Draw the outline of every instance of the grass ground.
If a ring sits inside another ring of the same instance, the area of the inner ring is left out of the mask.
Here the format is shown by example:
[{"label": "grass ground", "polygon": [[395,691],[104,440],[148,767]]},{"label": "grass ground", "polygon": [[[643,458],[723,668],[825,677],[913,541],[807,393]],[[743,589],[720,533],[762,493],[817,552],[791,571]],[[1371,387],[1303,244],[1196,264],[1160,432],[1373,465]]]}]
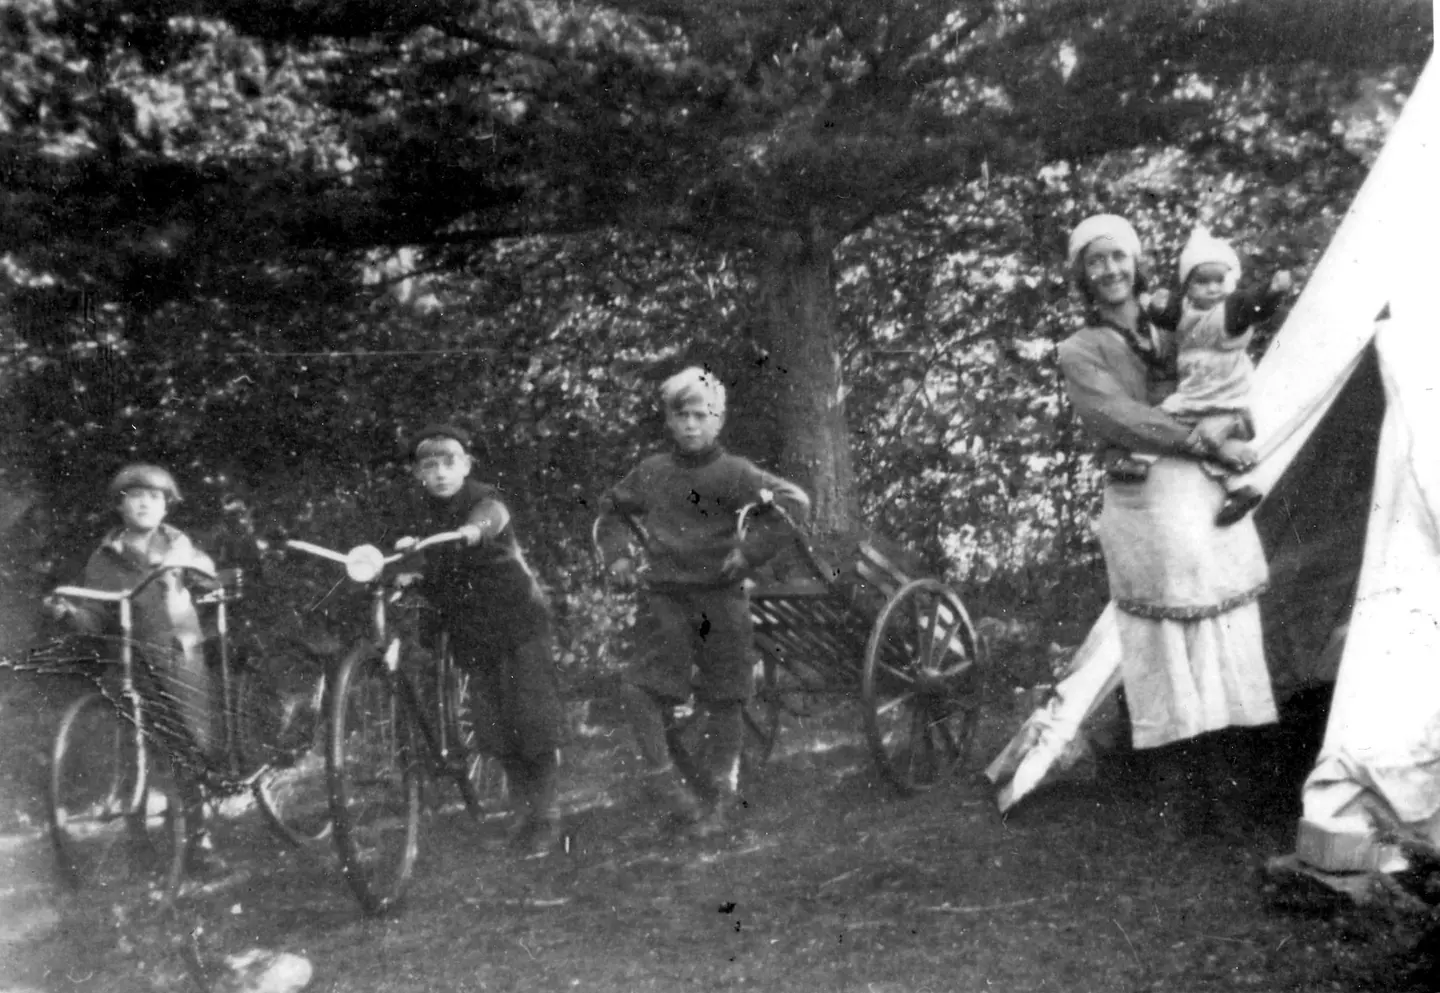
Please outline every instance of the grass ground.
[{"label": "grass ground", "polygon": [[[446,815],[431,822],[412,894],[400,914],[383,920],[362,919],[326,849],[299,856],[272,840],[252,811],[224,823],[219,844],[233,870],[206,887],[189,889],[172,915],[161,915],[142,890],[55,900],[61,923],[38,939],[0,949],[0,988],[23,983],[54,993],[196,989],[182,951],[189,948],[206,961],[256,945],[303,953],[315,964],[315,991],[586,991],[592,993],[734,989],[892,993],[986,990],[1025,993],[1434,989],[1416,949],[1424,924],[1346,908],[1311,917],[1278,912],[1260,895],[1256,872],[1265,857],[1290,848],[1300,771],[1313,738],[1274,729],[1246,738],[1248,780],[1228,798],[1221,828],[1203,836],[1163,833],[1143,769],[1133,762],[1107,764],[1096,781],[1044,791],[1008,817],[999,814],[983,781],[968,775],[918,798],[899,799],[878,781],[858,737],[859,717],[844,706],[816,724],[784,730],[781,751],[753,782],[733,836],[705,844],[674,839],[651,811],[606,804],[623,794],[629,755],[623,731],[600,726],[567,751],[568,849],[540,862],[515,862],[483,843],[497,828]],[[17,737],[35,734],[52,696],[32,692],[28,709],[6,711],[2,729],[8,827],[24,832],[34,822],[34,756]],[[0,870],[49,894],[45,846],[35,837],[0,853]],[[974,766],[995,752],[1022,715],[997,705],[982,726]]]}]

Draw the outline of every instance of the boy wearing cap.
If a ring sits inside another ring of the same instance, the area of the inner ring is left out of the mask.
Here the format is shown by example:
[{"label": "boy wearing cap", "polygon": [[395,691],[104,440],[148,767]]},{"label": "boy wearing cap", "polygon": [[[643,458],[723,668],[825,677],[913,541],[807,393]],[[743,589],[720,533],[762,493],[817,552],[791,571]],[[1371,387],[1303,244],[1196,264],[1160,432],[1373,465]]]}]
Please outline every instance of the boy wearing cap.
[{"label": "boy wearing cap", "polygon": [[[160,708],[178,718],[174,730],[189,738],[180,745],[194,748],[203,756],[213,754],[216,745],[213,728],[214,689],[204,654],[200,621],[189,592],[179,575],[171,573],[141,591],[133,600],[133,635],[139,654],[158,684]],[[214,562],[196,547],[184,533],[164,521],[170,509],[182,499],[175,479],[166,469],[150,464],[130,464],[121,469],[108,487],[122,524],[107,534],[87,562],[82,583],[87,588],[119,592],[131,589],[159,566],[183,565],[214,573]],[[45,600],[45,610],[87,634],[100,635],[113,631],[114,614],[99,603],[54,597]],[[208,868],[210,843],[204,828],[200,794],[196,780],[181,768],[177,779],[187,810],[191,833],[188,860],[192,869]]]},{"label": "boy wearing cap", "polygon": [[[1174,333],[1178,388],[1160,406],[1181,421],[1195,426],[1195,438],[1213,455],[1246,455],[1251,462],[1255,456],[1247,444],[1255,435],[1248,401],[1255,368],[1248,354],[1254,326],[1271,317],[1292,284],[1289,271],[1278,271],[1267,286],[1244,294],[1235,290],[1243,267],[1232,245],[1197,227],[1181,252],[1179,267],[1181,292],[1173,297],[1166,289],[1159,290],[1148,300],[1147,311],[1155,326]],[[1260,503],[1263,495],[1251,485],[1239,483],[1224,464],[1208,460],[1205,470],[1225,487],[1227,496],[1215,520],[1219,526],[1232,525]],[[1143,480],[1153,456],[1139,453],[1112,461],[1107,470],[1114,479]]]},{"label": "boy wearing cap", "polygon": [[[725,388],[712,374],[692,366],[666,381],[660,389],[673,449],[646,458],[602,498],[596,537],[609,574],[622,583],[635,577],[635,566],[625,550],[632,535],[642,538],[647,561],[640,625],[644,657],[624,682],[626,712],[646,767],[646,794],[667,799],[701,838],[721,833],[738,796],[738,774],[743,735],[742,707],[751,694],[753,635],[744,577],[779,551],[780,535],[759,518],[743,540],[737,536],[737,514],[745,505],[761,502],[764,490],[797,521],[807,514],[810,500],[799,487],[725,451],[717,439],[725,417]],[[703,752],[698,763],[705,781],[692,793],[679,776],[666,740],[676,707],[692,696],[692,690],[705,715]]]},{"label": "boy wearing cap", "polygon": [[558,838],[557,751],[561,743],[562,716],[548,600],[522,552],[509,511],[495,487],[471,479],[470,435],[455,424],[426,426],[412,441],[413,470],[421,489],[399,512],[395,548],[402,549],[431,534],[458,529],[466,535],[466,543],[436,546],[423,552],[419,589],[438,612],[456,663],[470,674],[470,696],[476,730],[505,769],[517,814],[510,839],[528,858],[548,855]]}]

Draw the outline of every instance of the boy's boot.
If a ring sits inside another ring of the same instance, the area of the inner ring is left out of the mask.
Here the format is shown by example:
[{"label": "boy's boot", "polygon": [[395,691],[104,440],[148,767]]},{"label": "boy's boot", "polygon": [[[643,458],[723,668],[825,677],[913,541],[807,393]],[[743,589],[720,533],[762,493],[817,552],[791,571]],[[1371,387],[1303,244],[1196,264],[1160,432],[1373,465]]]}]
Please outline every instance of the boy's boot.
[{"label": "boy's boot", "polygon": [[729,828],[734,809],[740,801],[739,778],[744,729],[741,704],[737,700],[707,704],[706,730],[702,756],[702,767],[708,780],[710,799],[701,817],[693,826],[692,835],[699,838],[709,838],[724,834]]},{"label": "boy's boot", "polygon": [[516,840],[516,845],[523,858],[531,859],[547,857],[560,839],[560,814],[558,800],[558,756],[552,751],[528,763],[527,789],[525,820]]},{"label": "boy's boot", "polygon": [[1228,527],[1240,521],[1263,501],[1263,494],[1253,486],[1246,485],[1228,491],[1226,498],[1215,519],[1216,527]]},{"label": "boy's boot", "polygon": [[509,757],[501,760],[505,774],[510,807],[508,822],[502,839],[491,836],[484,845],[487,849],[498,850],[505,848],[522,848],[531,830],[534,818],[533,798],[534,794],[534,783],[530,764],[518,758]]},{"label": "boy's boot", "polygon": [[665,715],[672,709],[641,688],[627,684],[621,689],[627,722],[631,728],[643,766],[639,784],[640,799],[646,804],[667,807],[678,817],[687,822],[693,822],[701,813],[700,804],[695,796],[685,784],[673,760],[668,741]]}]

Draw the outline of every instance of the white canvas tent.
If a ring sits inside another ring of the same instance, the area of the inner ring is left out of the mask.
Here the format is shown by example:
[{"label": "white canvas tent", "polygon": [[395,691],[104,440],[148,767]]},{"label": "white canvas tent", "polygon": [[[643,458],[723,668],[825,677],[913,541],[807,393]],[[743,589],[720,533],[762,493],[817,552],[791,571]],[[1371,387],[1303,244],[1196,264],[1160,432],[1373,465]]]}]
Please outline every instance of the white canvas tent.
[{"label": "white canvas tent", "polygon": [[[1431,59],[1356,199],[1259,368],[1253,395],[1261,462],[1250,477],[1268,496],[1256,517],[1271,565],[1271,590],[1262,600],[1267,652],[1278,697],[1303,685],[1336,680],[1322,752],[1304,788],[1297,854],[1309,864],[1332,871],[1394,867],[1393,852],[1378,842],[1374,814],[1440,842],[1440,67]],[[1003,810],[1012,806],[1070,760],[1090,718],[1119,684],[1119,650],[1112,605],[1102,614],[1078,652],[1072,673],[986,770]]]}]

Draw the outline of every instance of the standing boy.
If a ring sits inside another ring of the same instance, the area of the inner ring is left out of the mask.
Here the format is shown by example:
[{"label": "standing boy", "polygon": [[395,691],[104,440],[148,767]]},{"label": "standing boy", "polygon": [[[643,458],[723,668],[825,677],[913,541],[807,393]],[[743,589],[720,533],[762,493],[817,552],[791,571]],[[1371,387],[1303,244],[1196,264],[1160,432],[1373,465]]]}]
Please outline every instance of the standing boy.
[{"label": "standing boy", "polygon": [[469,434],[453,424],[427,426],[413,440],[414,473],[423,491],[401,511],[399,550],[430,534],[454,530],[465,532],[466,542],[437,546],[424,551],[419,589],[438,612],[457,666],[470,674],[470,700],[478,733],[505,769],[517,814],[510,839],[528,858],[548,855],[558,838],[557,751],[561,742],[562,712],[553,654],[553,638],[548,601],[519,544],[508,508],[495,487],[468,478],[473,465]]},{"label": "standing boy", "polygon": [[[623,583],[635,576],[635,564],[624,552],[630,536],[642,535],[647,566],[639,634],[643,656],[625,679],[625,708],[646,768],[647,793],[668,798],[701,838],[721,833],[737,798],[744,706],[752,691],[752,626],[744,576],[778,552],[781,536],[758,521],[743,540],[736,533],[738,512],[747,504],[761,502],[764,490],[797,521],[807,514],[810,500],[800,488],[723,449],[717,440],[725,418],[725,388],[712,374],[693,366],[665,381],[661,390],[672,450],[646,458],[603,498],[596,536],[610,576]],[[692,793],[678,774],[666,741],[675,708],[693,693],[705,716],[702,752],[697,763],[705,780]]]}]

